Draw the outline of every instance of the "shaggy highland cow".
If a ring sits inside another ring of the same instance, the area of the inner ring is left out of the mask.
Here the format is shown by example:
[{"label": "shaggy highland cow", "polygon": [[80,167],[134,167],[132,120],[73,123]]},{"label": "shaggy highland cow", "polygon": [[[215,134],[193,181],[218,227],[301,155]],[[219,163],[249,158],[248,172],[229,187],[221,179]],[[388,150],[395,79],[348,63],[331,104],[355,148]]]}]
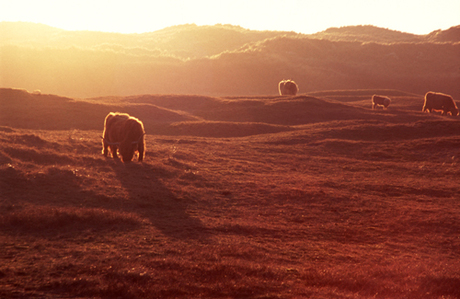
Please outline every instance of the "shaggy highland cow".
[{"label": "shaggy highland cow", "polygon": [[387,108],[390,104],[391,103],[391,99],[385,96],[373,95],[372,98],[372,109],[374,109],[377,107]]},{"label": "shaggy highland cow", "polygon": [[145,150],[145,144],[144,137],[145,133],[143,124],[140,120],[125,113],[115,113],[111,112],[105,117],[103,136],[103,148],[102,152],[107,158],[109,146],[113,158],[118,159],[117,149],[122,157],[123,162],[130,162],[134,155],[135,151],[138,151],[138,160],[139,162],[143,161]]},{"label": "shaggy highland cow", "polygon": [[290,80],[283,80],[279,82],[279,87],[278,85],[280,95],[296,95],[299,89],[297,85],[294,81]]},{"label": "shaggy highland cow", "polygon": [[446,115],[449,111],[453,116],[456,116],[460,113],[452,97],[448,95],[442,93],[430,92],[426,92],[424,105],[422,109],[423,112],[427,111],[431,113],[431,112],[436,111],[442,111],[442,115]]}]

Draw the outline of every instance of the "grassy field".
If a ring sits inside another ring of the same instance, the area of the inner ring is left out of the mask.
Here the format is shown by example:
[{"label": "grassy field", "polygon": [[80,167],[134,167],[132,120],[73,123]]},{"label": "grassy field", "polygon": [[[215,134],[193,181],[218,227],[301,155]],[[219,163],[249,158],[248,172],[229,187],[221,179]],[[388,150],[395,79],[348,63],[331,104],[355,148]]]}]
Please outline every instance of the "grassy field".
[{"label": "grassy field", "polygon": [[[327,91],[290,98],[262,97],[213,98],[194,96],[146,96],[74,100],[47,95],[34,95],[19,90],[1,90],[0,142],[0,298],[460,298],[460,139],[458,118],[422,113],[423,96],[394,91],[370,90]],[[145,161],[125,164],[102,155],[101,137],[104,117],[110,110],[127,112],[145,121],[147,149]],[[370,97],[375,92],[393,97],[389,109],[370,110]]]}]

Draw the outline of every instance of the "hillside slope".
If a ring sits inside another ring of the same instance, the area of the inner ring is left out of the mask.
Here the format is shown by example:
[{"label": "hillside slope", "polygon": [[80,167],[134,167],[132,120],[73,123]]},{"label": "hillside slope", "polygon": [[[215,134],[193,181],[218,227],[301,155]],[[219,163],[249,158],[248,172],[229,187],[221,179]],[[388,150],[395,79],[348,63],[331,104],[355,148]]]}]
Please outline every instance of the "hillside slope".
[{"label": "hillside slope", "polygon": [[[316,92],[308,96],[303,95],[291,97],[274,96],[252,97],[212,97],[189,95],[146,95],[123,97],[103,97],[84,99],[74,99],[52,95],[33,93],[18,89],[0,89],[0,126],[44,130],[102,130],[104,117],[110,112],[125,112],[135,116],[143,121],[148,134],[159,135],[190,135],[208,137],[237,137],[280,132],[302,129],[302,126],[316,123],[350,121],[379,121],[391,123],[399,123],[425,119],[426,115],[422,114],[423,96],[392,90],[344,90]],[[391,107],[383,113],[379,110],[371,110],[370,98],[376,93],[390,96],[392,100]],[[429,115],[433,118],[441,117],[437,115]]]},{"label": "hillside slope", "polygon": [[[422,113],[423,95],[382,89],[320,91],[294,97],[266,96],[212,97],[192,95],[167,95],[111,96],[86,99],[76,99],[15,89],[0,89],[0,298],[15,298],[308,298],[460,298],[460,218],[459,117]],[[105,114],[116,110],[138,116],[146,125],[146,156],[143,162],[124,163],[101,154],[101,136]],[[391,96],[392,102],[388,109],[371,109],[370,98],[373,93]]]},{"label": "hillside slope", "polygon": [[0,32],[5,32],[0,39],[1,70],[0,87],[9,88],[23,88],[72,97],[123,96],[138,94],[196,94],[218,96],[259,95],[277,95],[277,83],[283,79],[293,78],[300,86],[300,94],[321,90],[354,89],[396,89],[419,94],[432,90],[448,93],[459,99],[458,81],[460,81],[459,58],[460,45],[456,36],[456,27],[424,36],[417,36],[370,26],[358,26],[330,29],[314,35],[305,35],[289,32],[253,31],[230,25],[202,26],[190,25],[180,25],[149,33],[136,35],[94,32],[66,31],[35,24],[0,23]]}]

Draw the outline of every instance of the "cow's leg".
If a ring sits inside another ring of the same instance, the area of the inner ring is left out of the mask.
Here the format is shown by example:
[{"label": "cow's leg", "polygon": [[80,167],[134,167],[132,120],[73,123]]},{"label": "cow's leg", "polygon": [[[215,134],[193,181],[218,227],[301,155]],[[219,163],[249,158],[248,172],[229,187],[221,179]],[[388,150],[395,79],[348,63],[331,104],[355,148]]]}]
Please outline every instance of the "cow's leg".
[{"label": "cow's leg", "polygon": [[108,155],[108,145],[107,143],[103,141],[103,154],[106,158]]},{"label": "cow's leg", "polygon": [[110,148],[112,153],[112,157],[115,159],[118,159],[117,148],[117,146],[115,145],[111,145]]},{"label": "cow's leg", "polygon": [[139,141],[138,148],[138,161],[141,162],[143,161],[144,151],[144,145],[142,141],[140,143]]}]

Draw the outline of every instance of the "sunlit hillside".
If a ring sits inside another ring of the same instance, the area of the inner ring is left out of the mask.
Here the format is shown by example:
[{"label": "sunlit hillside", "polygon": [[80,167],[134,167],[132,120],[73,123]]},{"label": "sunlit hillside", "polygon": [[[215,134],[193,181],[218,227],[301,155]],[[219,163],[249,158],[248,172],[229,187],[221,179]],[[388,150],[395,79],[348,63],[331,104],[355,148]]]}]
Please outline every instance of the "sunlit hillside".
[{"label": "sunlit hillside", "polygon": [[[351,298],[460,299],[460,167],[460,117],[422,112],[425,93],[430,90],[451,94],[459,105],[460,95],[460,26],[420,36],[371,26],[336,27],[311,35],[273,31],[254,31],[231,25],[200,26],[182,25],[144,34],[126,34],[63,30],[43,25],[24,23],[0,23],[0,298],[227,298]],[[133,146],[145,138],[145,158],[142,162],[136,155],[130,164],[102,154],[102,133],[107,113],[119,111],[140,118],[147,133],[134,141],[120,141]],[[278,82],[282,79],[294,79],[301,89],[296,96],[278,96]],[[391,105],[372,109],[371,97],[375,94],[391,97]]]},{"label": "sunlit hillside", "polygon": [[[421,112],[424,95],[391,89],[358,89],[318,91],[294,96],[265,95],[218,97],[199,95],[150,95],[108,96],[80,99],[10,88],[0,88],[0,298],[131,298],[135,299],[180,298],[297,298],[378,299],[399,298],[460,299],[460,180],[460,117]],[[111,111],[126,112],[141,119],[145,126],[146,155],[144,161],[127,163],[101,155],[101,140],[104,118]],[[289,42],[298,50],[304,39],[274,38],[256,45],[261,57],[277,51]],[[372,94],[391,96],[391,105],[386,108],[371,109]],[[249,47],[245,52],[221,55],[217,60],[233,62],[232,55],[259,55]],[[308,40],[308,50],[324,43],[335,44],[329,41]],[[383,47],[387,45],[368,44],[359,47]]]},{"label": "sunlit hillside", "polygon": [[1,59],[0,87],[11,88],[21,88],[72,97],[90,97],[112,95],[121,96],[139,94],[172,94],[233,95],[276,95],[277,83],[282,79],[293,78],[299,85],[301,94],[321,90],[376,88],[395,89],[422,94],[429,90],[442,91],[460,99],[458,84],[460,80],[460,46],[457,27],[420,36],[369,26],[334,28],[312,35],[304,35],[291,32],[265,31],[253,31],[230,25],[200,26],[192,25],[180,25],[149,33],[139,34],[125,34],[62,30],[42,25],[26,23],[4,23],[0,24],[0,55]]},{"label": "sunlit hillside", "polygon": [[351,41],[372,42],[385,43],[408,42],[425,42],[428,36],[418,35],[392,30],[386,29],[368,25],[365,26],[349,26],[337,28],[335,27],[311,35],[311,37],[326,39],[336,41]]}]

